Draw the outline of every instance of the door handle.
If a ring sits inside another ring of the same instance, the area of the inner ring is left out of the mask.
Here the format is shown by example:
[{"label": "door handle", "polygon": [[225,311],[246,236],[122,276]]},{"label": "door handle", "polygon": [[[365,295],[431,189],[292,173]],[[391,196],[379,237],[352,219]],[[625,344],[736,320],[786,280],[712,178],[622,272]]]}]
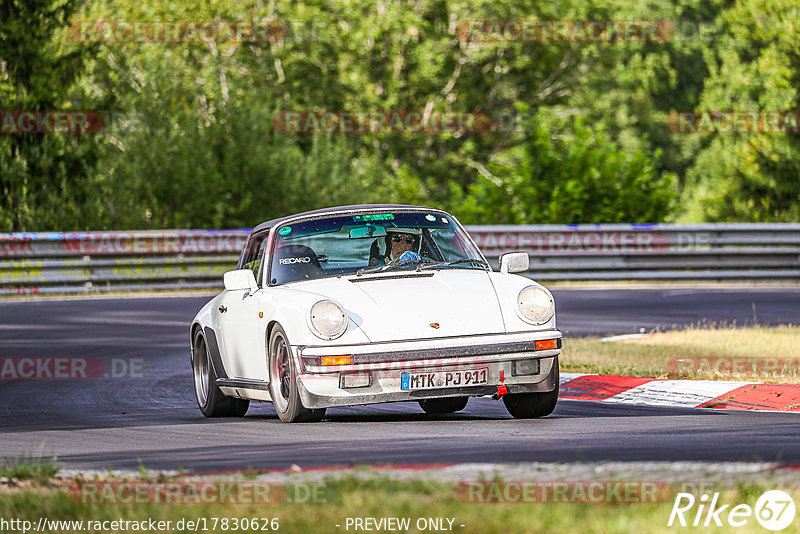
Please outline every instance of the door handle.
[{"label": "door handle", "polygon": [[227,312],[227,307],[226,307],[222,305],[218,308],[221,314]]}]

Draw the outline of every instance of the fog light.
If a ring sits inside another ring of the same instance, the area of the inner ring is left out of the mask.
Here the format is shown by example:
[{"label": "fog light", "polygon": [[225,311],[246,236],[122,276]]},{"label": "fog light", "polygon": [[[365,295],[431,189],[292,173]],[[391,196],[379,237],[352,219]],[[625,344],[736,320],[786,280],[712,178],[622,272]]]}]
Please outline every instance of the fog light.
[{"label": "fog light", "polygon": [[512,375],[532,375],[539,374],[540,370],[540,360],[536,359],[530,359],[526,360],[512,361]]},{"label": "fog light", "polygon": [[554,339],[540,340],[534,342],[534,349],[537,351],[557,349],[558,347],[558,338]]},{"label": "fog light", "polygon": [[364,373],[340,373],[340,388],[344,389],[347,388],[356,388],[367,387],[371,385],[371,375],[368,371]]}]

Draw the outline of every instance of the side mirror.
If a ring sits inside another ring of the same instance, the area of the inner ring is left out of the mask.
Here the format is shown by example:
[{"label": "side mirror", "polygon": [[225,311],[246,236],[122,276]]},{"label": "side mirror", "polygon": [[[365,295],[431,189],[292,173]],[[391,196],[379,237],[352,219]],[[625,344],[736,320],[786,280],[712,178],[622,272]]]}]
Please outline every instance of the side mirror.
[{"label": "side mirror", "polygon": [[529,255],[525,252],[513,252],[500,255],[500,273],[515,273],[528,271],[529,267]]},{"label": "side mirror", "polygon": [[253,271],[249,269],[241,269],[230,271],[224,273],[224,286],[226,290],[230,291],[249,290],[254,291],[257,289],[257,285]]}]

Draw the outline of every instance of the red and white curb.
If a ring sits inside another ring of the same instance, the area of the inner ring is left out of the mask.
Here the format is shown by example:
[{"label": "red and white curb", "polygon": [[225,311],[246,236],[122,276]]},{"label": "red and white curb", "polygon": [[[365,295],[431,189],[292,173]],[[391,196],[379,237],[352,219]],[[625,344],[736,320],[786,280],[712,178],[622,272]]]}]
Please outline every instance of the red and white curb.
[{"label": "red and white curb", "polygon": [[609,375],[561,373],[559,399],[583,400],[650,405],[739,410],[794,412],[800,413],[800,384],[767,384],[763,383],[701,380],[675,380]]}]

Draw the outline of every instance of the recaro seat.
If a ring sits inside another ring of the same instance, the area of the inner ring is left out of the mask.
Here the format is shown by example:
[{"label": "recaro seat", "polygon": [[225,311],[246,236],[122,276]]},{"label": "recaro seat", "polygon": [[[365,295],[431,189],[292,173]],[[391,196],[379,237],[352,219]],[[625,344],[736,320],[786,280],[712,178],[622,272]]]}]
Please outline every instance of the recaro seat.
[{"label": "recaro seat", "polygon": [[369,266],[377,266],[386,256],[390,247],[388,240],[388,234],[384,237],[379,237],[375,239],[370,248],[369,259]]},{"label": "recaro seat", "polygon": [[316,253],[309,247],[302,245],[284,245],[276,251],[271,273],[271,284],[277,284],[314,279],[322,277],[323,271]]}]

